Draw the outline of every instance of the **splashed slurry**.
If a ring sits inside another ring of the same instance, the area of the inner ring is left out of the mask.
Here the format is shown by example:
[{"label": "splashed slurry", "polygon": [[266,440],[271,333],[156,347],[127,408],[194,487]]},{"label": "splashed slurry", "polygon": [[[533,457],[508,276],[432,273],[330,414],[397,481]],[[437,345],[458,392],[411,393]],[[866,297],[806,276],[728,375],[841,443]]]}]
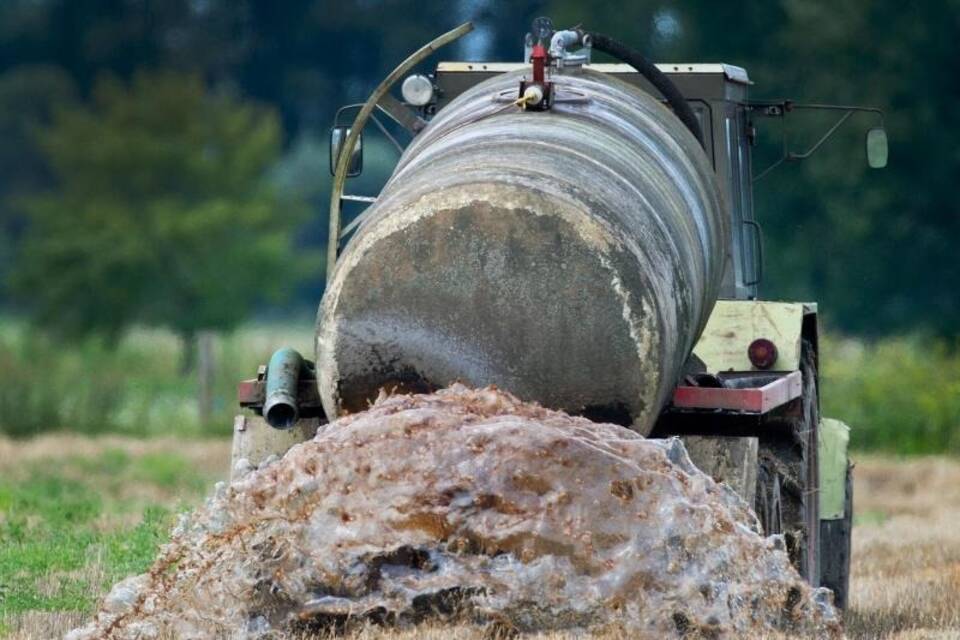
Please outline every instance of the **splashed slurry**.
[{"label": "splashed slurry", "polygon": [[746,637],[778,630],[839,638],[842,626],[825,590],[811,590],[791,567],[780,537],[761,537],[755,516],[738,496],[695,469],[678,440],[647,440],[619,426],[598,424],[525,403],[494,389],[473,390],[457,385],[433,395],[382,397],[370,410],[337,420],[278,460],[217,489],[205,506],[182,521],[149,573],[116,584],[91,624],[68,635],[69,640],[100,638],[274,638],[359,617],[398,624],[450,617],[506,626],[520,631],[617,626],[638,637]]}]

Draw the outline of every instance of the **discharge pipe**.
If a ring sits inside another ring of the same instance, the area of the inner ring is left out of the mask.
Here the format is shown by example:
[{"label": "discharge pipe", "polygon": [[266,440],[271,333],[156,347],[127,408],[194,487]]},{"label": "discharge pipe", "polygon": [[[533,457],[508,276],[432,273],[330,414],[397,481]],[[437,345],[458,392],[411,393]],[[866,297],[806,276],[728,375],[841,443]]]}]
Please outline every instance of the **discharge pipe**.
[{"label": "discharge pipe", "polygon": [[263,409],[263,416],[270,426],[277,429],[288,429],[294,426],[299,418],[299,408],[297,398],[300,375],[306,365],[300,353],[290,347],[285,347],[278,350],[273,354],[269,362],[266,375],[266,388]]}]

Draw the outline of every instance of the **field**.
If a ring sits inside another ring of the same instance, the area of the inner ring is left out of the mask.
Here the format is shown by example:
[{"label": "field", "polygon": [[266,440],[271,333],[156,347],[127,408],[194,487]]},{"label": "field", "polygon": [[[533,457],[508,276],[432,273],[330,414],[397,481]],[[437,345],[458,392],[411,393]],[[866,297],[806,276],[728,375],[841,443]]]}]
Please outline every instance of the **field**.
[{"label": "field", "polygon": [[[198,417],[196,376],[179,372],[180,344],[174,336],[160,331],[135,330],[114,346],[91,340],[68,345],[30,331],[24,323],[0,317],[0,637],[50,639],[75,626],[91,613],[99,596],[119,578],[145,570],[181,510],[198,504],[214,482],[226,476],[236,380],[252,376],[273,350],[287,344],[310,354],[312,329],[308,318],[293,324],[254,325],[216,339],[213,413],[206,424]],[[824,413],[853,424],[853,446],[864,453],[857,455],[855,551],[852,603],[847,626],[851,638],[960,638],[960,438],[960,354],[946,344],[905,337],[872,342],[831,339],[822,344],[821,378]],[[418,631],[414,634],[364,633],[364,637],[452,637],[449,630]],[[462,630],[457,636],[481,638],[480,631]],[[915,457],[893,458],[907,452]]]},{"label": "field", "polygon": [[[26,441],[0,440],[0,594],[0,617],[4,637],[24,640],[58,637],[91,614],[99,596],[118,578],[146,569],[179,510],[198,504],[213,483],[227,473],[229,444],[224,440],[135,439],[115,436],[97,437],[49,435]],[[850,638],[956,638],[960,632],[960,461],[939,457],[919,457],[901,460],[873,455],[858,456],[856,474],[856,515],[852,604],[847,623]],[[482,631],[434,629],[399,633],[361,632],[362,638],[483,638]]]}]

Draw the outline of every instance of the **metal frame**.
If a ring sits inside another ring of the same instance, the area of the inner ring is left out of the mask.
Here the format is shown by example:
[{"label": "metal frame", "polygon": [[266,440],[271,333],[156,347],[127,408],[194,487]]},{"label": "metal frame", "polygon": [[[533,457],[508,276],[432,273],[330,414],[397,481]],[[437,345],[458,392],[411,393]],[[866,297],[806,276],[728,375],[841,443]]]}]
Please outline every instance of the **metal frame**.
[{"label": "metal frame", "polygon": [[673,391],[673,406],[682,409],[719,409],[744,413],[765,414],[801,396],[802,392],[802,375],[800,371],[794,371],[778,377],[760,386],[745,387],[739,388],[730,386],[716,387],[708,387],[680,385]]},{"label": "metal frame", "polygon": [[[749,101],[745,105],[765,117],[777,117],[781,119],[781,139],[782,153],[781,157],[752,178],[752,182],[757,182],[785,162],[804,160],[812,155],[850,118],[857,113],[873,113],[880,117],[880,128],[884,128],[884,113],[880,108],[849,105],[840,105],[809,103],[797,103],[787,100],[777,101]],[[812,145],[806,151],[796,152],[789,151],[787,138],[786,121],[785,117],[787,113],[794,110],[843,111],[841,115],[829,129]]]},{"label": "metal frame", "polygon": [[[661,63],[654,65],[663,73],[723,74],[729,80],[743,84],[752,84],[745,69],[732,65],[721,63]],[[443,61],[438,64],[437,72],[460,72],[483,71],[499,73],[509,72],[529,67],[529,63],[521,62],[483,62]],[[588,63],[583,65],[584,68],[605,73],[638,75],[638,71],[631,66],[623,63]]]},{"label": "metal frame", "polygon": [[[396,147],[398,151],[402,152],[404,148],[396,138],[392,135],[375,115],[371,112],[370,119],[386,138]],[[344,111],[352,109],[362,108],[365,103],[355,103],[342,106],[336,111],[334,118],[334,123],[332,128],[336,128],[341,126],[340,121],[341,116]],[[387,110],[379,103],[374,106],[390,117],[396,120],[391,112]]]},{"label": "metal frame", "polygon": [[[439,36],[416,51],[399,65],[377,86],[363,105],[355,118],[348,135],[339,153],[332,186],[329,215],[327,266],[327,281],[331,280],[339,252],[341,236],[341,202],[351,155],[364,127],[381,100],[387,95],[392,86],[416,65],[440,48],[458,39],[473,30],[472,22],[467,22]],[[389,112],[389,106],[385,111]]]}]

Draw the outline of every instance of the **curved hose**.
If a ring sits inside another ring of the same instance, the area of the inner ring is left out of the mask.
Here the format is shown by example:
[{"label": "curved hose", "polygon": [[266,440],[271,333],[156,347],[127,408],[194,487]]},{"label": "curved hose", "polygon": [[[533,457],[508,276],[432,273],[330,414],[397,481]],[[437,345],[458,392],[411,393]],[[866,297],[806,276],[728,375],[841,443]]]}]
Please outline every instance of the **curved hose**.
[{"label": "curved hose", "polygon": [[673,110],[675,114],[697,139],[702,147],[706,148],[700,124],[695,114],[682,94],[671,80],[653,64],[637,51],[616,40],[605,35],[593,32],[588,34],[592,44],[592,48],[604,52],[633,67],[652,84],[661,93]]}]

